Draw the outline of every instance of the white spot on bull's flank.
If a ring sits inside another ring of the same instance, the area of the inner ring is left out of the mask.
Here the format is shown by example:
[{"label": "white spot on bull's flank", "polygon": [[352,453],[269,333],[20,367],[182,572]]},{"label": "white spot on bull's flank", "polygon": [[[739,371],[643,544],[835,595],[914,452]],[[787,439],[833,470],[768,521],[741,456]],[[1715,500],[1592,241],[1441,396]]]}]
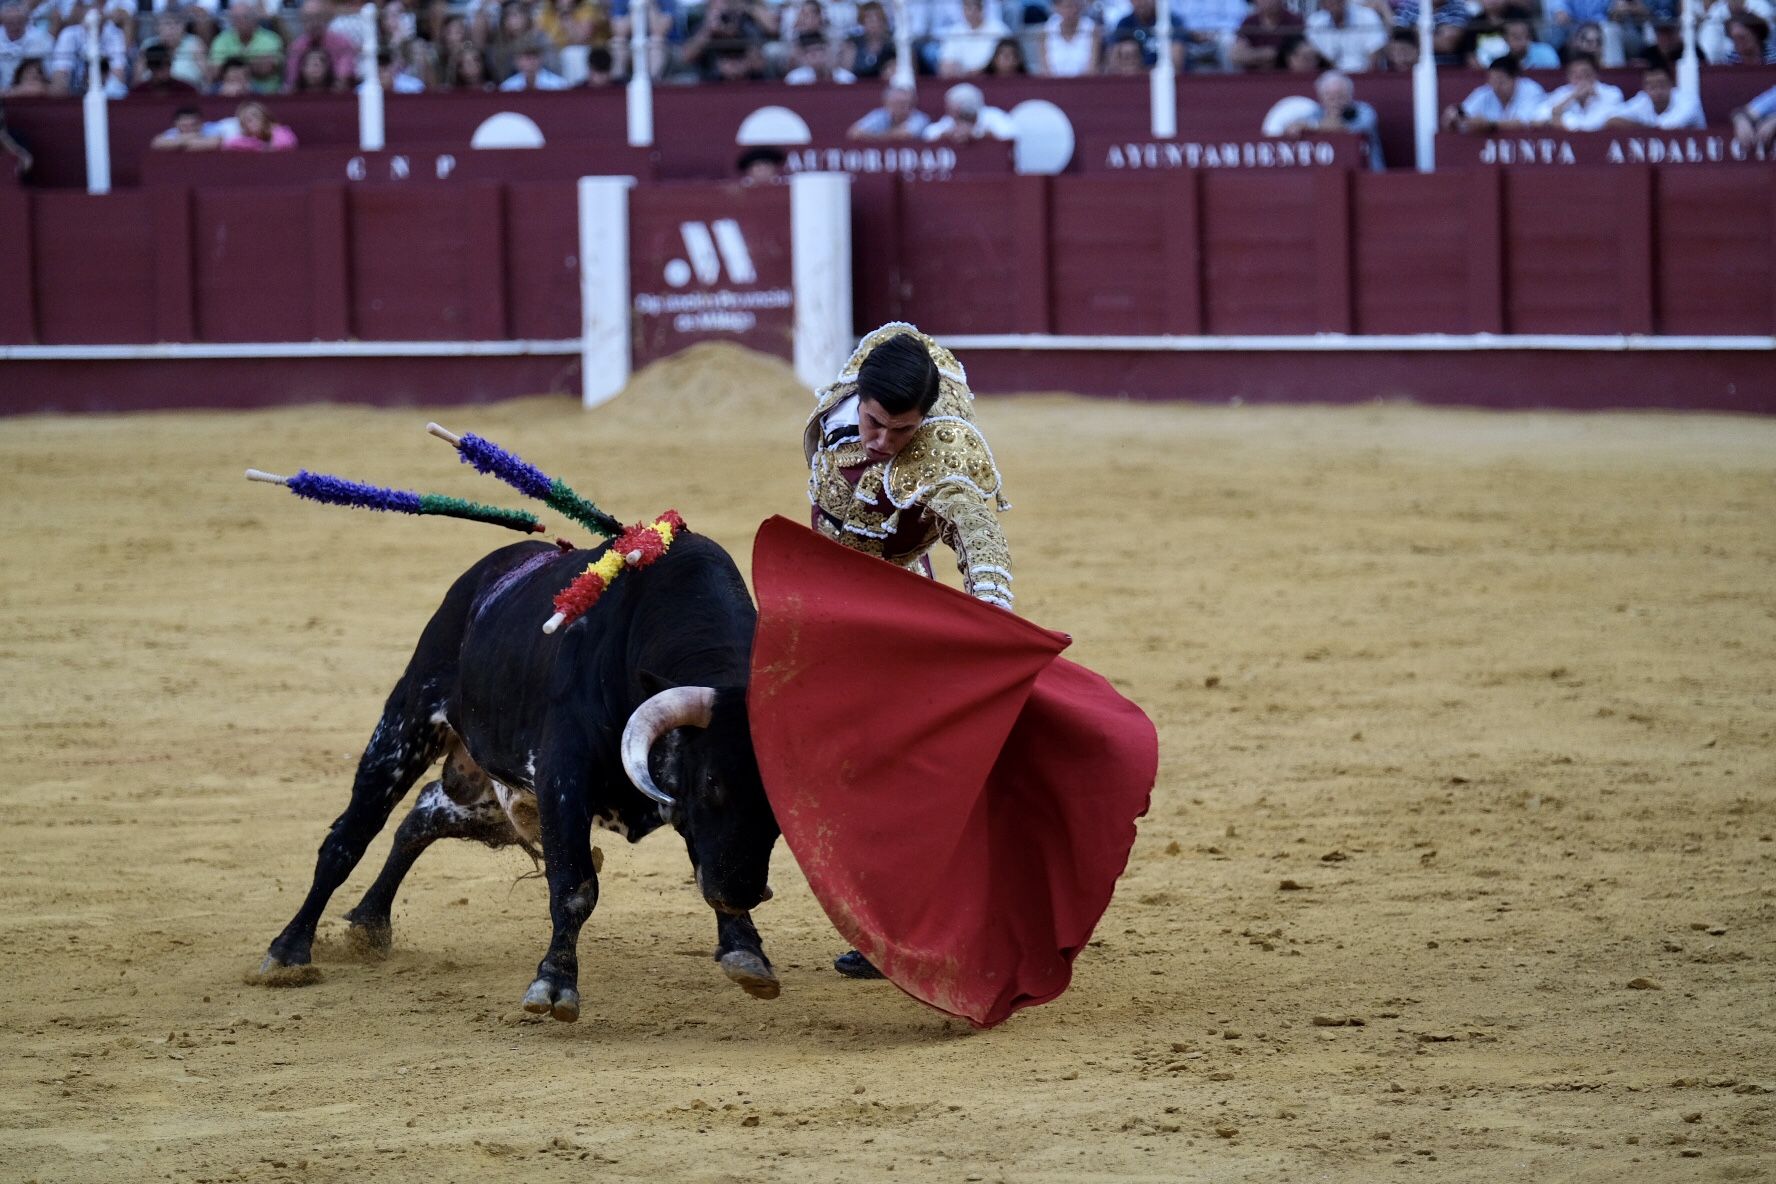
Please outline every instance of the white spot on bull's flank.
[{"label": "white spot on bull's flank", "polygon": [[445,707],[441,706],[434,710],[428,718],[428,722],[435,725],[445,725],[447,722],[446,711]]}]

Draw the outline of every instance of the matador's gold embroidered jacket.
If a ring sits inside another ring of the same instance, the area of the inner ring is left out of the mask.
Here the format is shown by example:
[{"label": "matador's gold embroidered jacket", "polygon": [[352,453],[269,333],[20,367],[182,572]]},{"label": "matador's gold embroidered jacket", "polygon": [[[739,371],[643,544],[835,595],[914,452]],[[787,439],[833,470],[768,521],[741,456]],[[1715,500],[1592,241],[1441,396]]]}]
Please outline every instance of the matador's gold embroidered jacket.
[{"label": "matador's gold embroidered jacket", "polygon": [[[987,443],[972,420],[973,398],[962,366],[949,351],[907,323],[886,324],[865,337],[831,386],[821,390],[804,432],[804,450],[811,469],[809,492],[815,530],[845,545],[914,570],[928,571],[925,556],[940,539],[956,553],[958,566],[970,595],[1009,609],[1012,602],[1010,553],[996,514],[1011,508],[1001,495],[1001,478]],[[888,462],[870,462],[855,432],[825,432],[826,415],[857,392],[857,377],[864,357],[877,345],[902,332],[917,336],[930,352],[940,374],[939,398],[904,448]]]}]

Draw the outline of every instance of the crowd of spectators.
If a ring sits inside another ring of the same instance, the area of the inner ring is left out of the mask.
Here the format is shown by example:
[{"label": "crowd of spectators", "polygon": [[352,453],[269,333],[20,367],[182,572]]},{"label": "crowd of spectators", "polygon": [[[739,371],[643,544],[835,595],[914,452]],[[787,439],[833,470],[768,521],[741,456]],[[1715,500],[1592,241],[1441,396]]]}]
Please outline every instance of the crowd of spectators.
[{"label": "crowd of spectators", "polygon": [[[1678,0],[1527,0],[1421,0],[909,0],[914,71],[955,80],[1007,73],[1058,76],[1142,73],[1158,60],[1158,3],[1170,4],[1175,66],[1192,71],[1340,73],[1411,69],[1419,54],[1416,26],[1421,3],[1432,4],[1433,48],[1440,65],[1486,67],[1507,56],[1523,69],[1552,69],[1585,57],[1605,67],[1673,61],[1681,50]],[[0,0],[0,95],[74,94],[86,88],[88,10],[102,11],[98,49],[106,91],[119,99],[131,93],[229,93],[243,85],[254,96],[351,89],[361,74],[362,21],[357,5],[318,0],[193,0],[182,8],[175,0]],[[632,42],[628,0],[392,0],[380,8],[378,76],[396,94],[455,89],[545,89],[608,85],[628,77]],[[790,84],[885,79],[896,69],[897,44],[889,7],[875,0],[654,0],[649,9],[647,69],[666,82],[779,79]],[[1712,64],[1776,63],[1773,0],[1707,0],[1697,45]]]}]

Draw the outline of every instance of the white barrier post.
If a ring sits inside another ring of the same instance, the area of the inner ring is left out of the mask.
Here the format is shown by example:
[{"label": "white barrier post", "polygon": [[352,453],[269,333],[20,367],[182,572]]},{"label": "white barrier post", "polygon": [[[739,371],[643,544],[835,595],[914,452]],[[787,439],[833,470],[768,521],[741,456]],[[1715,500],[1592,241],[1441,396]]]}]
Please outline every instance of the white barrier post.
[{"label": "white barrier post", "polygon": [[379,34],[377,8],[374,3],[365,3],[361,9],[362,33],[360,60],[360,80],[357,87],[359,114],[359,146],[361,151],[381,151],[385,146],[384,97],[377,61]]},{"label": "white barrier post", "polygon": [[1437,0],[1419,0],[1418,31],[1420,55],[1413,72],[1413,100],[1416,160],[1417,171],[1425,173],[1435,172],[1435,136],[1438,128],[1437,75],[1434,50],[1433,5]]},{"label": "white barrier post", "polygon": [[899,89],[914,90],[916,86],[912,46],[912,34],[907,0],[894,0],[894,35],[896,50],[895,68],[892,77],[892,84]]},{"label": "white barrier post", "polygon": [[1696,0],[1682,0],[1682,30],[1684,49],[1677,64],[1675,81],[1678,89],[1699,103],[1700,61],[1697,40],[1698,13]]},{"label": "white barrier post", "polygon": [[630,0],[630,14],[632,23],[631,36],[630,75],[626,93],[628,144],[633,147],[648,147],[654,143],[654,127],[652,97],[651,15],[647,0]]},{"label": "white barrier post", "polygon": [[96,8],[87,12],[84,23],[87,66],[87,86],[83,101],[84,127],[88,193],[96,195],[108,194],[111,186],[107,96],[105,82],[109,63],[104,61],[101,49],[102,15]]},{"label": "white barrier post", "polygon": [[1175,70],[1172,58],[1173,33],[1170,0],[1158,0],[1157,28],[1158,56],[1150,75],[1150,115],[1152,136],[1157,139],[1170,139],[1176,136],[1177,99]]},{"label": "white barrier post", "polygon": [[617,395],[629,381],[632,364],[629,268],[629,190],[637,183],[634,177],[581,177],[578,182],[579,255],[582,308],[582,403],[589,409]]},{"label": "white barrier post", "polygon": [[851,182],[848,174],[831,172],[796,173],[790,179],[794,326],[794,366],[799,379],[812,390],[825,386],[845,363],[854,345],[852,301],[852,277]]}]

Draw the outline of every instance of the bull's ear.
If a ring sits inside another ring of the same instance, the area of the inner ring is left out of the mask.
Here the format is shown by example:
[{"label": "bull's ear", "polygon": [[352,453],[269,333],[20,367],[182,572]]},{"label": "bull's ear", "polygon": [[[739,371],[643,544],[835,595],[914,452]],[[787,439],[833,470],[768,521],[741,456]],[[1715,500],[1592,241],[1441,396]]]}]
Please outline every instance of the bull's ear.
[{"label": "bull's ear", "polygon": [[679,685],[661,677],[647,669],[642,669],[637,672],[637,676],[642,688],[644,697],[650,698],[666,690],[672,689]]}]

